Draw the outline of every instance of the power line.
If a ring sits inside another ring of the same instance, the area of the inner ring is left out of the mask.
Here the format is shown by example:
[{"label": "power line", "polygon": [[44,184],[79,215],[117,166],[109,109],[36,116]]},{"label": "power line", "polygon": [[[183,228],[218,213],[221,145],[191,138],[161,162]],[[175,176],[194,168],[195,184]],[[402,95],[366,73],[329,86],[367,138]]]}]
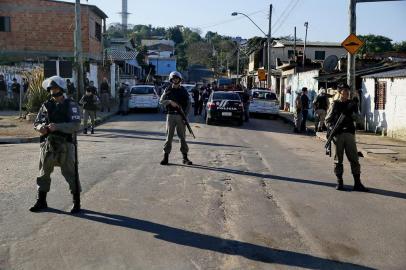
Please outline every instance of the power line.
[{"label": "power line", "polygon": [[283,20],[282,20],[278,26],[274,31],[274,34],[276,34],[281,28],[285,22],[288,18],[292,11],[295,9],[299,2],[299,0],[296,0],[295,4],[294,5],[285,16]]},{"label": "power line", "polygon": [[295,0],[291,0],[282,12],[274,22],[273,22],[272,26],[273,28],[277,26],[280,21],[284,16],[285,13],[290,9],[292,4],[293,4]]}]

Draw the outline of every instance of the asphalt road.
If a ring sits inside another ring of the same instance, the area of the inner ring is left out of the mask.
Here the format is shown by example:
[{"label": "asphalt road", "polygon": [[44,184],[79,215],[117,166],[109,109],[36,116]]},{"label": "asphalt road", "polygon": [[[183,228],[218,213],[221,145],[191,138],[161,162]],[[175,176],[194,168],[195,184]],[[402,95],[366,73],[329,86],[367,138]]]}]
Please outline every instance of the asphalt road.
[{"label": "asphalt road", "polygon": [[[188,167],[182,165],[178,142],[174,144],[169,166],[159,166],[165,134],[164,115],[141,113],[117,118],[97,128],[94,136],[80,136],[80,172],[83,189],[83,215],[72,216],[67,213],[72,201],[58,167],[54,172],[52,187],[48,197],[49,212],[34,214],[27,210],[35,200],[35,178],[38,171],[38,144],[0,145],[0,269],[301,269],[406,269],[406,167],[384,167],[374,161],[362,160],[363,182],[372,189],[372,193],[339,192],[334,189],[334,177],[332,173],[332,160],[324,155],[323,144],[313,137],[291,134],[291,127],[281,121],[256,119],[241,127],[226,125],[207,126],[194,118],[192,126],[198,139],[190,139],[190,157],[196,165]],[[345,183],[349,189],[352,182],[347,163]]]}]

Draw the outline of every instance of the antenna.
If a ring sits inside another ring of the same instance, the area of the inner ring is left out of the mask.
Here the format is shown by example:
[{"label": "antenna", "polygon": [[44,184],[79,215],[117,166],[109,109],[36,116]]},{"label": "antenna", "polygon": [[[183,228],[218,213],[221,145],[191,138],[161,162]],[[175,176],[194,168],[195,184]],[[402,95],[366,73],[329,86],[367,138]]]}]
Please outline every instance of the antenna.
[{"label": "antenna", "polygon": [[122,0],[122,12],[118,13],[122,15],[122,28],[123,34],[125,34],[127,30],[128,24],[128,15],[129,17],[130,13],[128,13],[128,0]]}]

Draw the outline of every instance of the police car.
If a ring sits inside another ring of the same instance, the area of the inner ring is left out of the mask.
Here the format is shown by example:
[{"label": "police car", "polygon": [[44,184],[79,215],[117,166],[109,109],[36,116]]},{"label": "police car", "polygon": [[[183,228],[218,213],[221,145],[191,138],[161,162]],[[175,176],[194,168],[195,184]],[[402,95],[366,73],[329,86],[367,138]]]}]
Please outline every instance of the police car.
[{"label": "police car", "polygon": [[155,90],[154,86],[152,85],[136,85],[131,88],[130,94],[129,105],[129,109],[154,109],[157,113],[159,110],[159,97]]},{"label": "police car", "polygon": [[216,91],[211,94],[207,103],[206,108],[206,124],[210,125],[215,121],[226,121],[228,120],[237,121],[238,125],[242,125],[244,112],[243,104],[240,97],[237,93],[232,92],[220,91]]}]

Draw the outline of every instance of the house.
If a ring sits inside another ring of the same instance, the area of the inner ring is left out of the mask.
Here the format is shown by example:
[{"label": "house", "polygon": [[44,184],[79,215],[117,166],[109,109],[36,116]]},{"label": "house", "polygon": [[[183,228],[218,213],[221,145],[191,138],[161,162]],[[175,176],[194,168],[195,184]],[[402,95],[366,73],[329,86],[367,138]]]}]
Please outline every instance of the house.
[{"label": "house", "polygon": [[362,104],[361,106],[365,124],[365,128],[367,131],[380,132],[394,138],[406,140],[406,66],[405,68],[371,74],[362,77]]},{"label": "house", "polygon": [[[70,58],[74,57],[74,40],[75,4],[70,2],[47,0],[0,0],[0,58],[27,59],[31,59]],[[81,4],[82,26],[82,39],[83,55],[84,59],[91,61],[97,61],[102,60],[103,44],[103,35],[106,24],[107,15],[97,7],[93,5]]]},{"label": "house", "polygon": [[152,39],[150,40],[143,40],[141,41],[141,45],[147,47],[148,53],[148,55],[152,55],[161,57],[168,58],[172,57],[175,53],[175,42],[171,40],[159,39]]}]

